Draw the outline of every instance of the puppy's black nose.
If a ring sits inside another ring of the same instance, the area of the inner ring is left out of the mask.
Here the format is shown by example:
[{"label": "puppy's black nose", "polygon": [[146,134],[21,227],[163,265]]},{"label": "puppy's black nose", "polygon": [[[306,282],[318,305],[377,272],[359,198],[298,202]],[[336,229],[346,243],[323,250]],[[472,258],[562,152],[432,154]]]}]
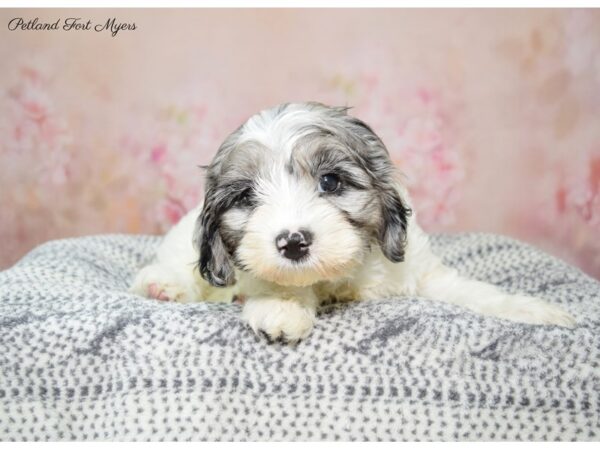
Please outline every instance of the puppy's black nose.
[{"label": "puppy's black nose", "polygon": [[312,234],[307,230],[302,229],[291,233],[287,230],[284,230],[276,237],[275,242],[277,248],[280,254],[286,258],[296,261],[306,256],[309,252],[309,248],[312,243]]}]

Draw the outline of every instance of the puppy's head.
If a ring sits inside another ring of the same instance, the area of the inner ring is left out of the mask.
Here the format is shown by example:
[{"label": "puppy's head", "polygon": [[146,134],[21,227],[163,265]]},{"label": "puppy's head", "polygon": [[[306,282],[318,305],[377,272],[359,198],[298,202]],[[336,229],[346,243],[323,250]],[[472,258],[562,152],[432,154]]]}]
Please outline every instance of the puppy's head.
[{"label": "puppy's head", "polygon": [[235,283],[234,268],[251,273],[256,277],[282,285],[302,286],[341,278],[362,261],[373,245],[379,246],[386,257],[394,262],[403,261],[407,219],[410,211],[399,196],[392,163],[382,142],[365,123],[346,114],[346,108],[331,108],[317,103],[283,104],[255,115],[226,139],[208,169],[203,209],[197,221],[194,240],[200,254],[200,270],[203,277],[214,286],[226,286]]}]

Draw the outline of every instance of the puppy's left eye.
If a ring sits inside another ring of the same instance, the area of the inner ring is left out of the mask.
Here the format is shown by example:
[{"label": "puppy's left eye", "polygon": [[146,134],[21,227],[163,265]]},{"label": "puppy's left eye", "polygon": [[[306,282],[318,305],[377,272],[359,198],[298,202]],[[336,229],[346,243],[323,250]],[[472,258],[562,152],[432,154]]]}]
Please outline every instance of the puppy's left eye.
[{"label": "puppy's left eye", "polygon": [[330,173],[331,174],[325,174],[320,177],[319,184],[318,188],[319,192],[325,192],[330,193],[334,192],[338,190],[341,184],[340,180],[338,176]]}]

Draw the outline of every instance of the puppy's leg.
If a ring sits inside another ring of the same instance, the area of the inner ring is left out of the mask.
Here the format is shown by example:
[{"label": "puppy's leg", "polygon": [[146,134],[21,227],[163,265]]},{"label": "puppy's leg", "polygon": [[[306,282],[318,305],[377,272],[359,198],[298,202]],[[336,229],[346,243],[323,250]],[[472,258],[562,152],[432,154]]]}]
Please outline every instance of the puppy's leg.
[{"label": "puppy's leg", "polygon": [[288,288],[264,284],[259,287],[253,285],[252,294],[248,294],[243,307],[242,318],[257,334],[263,333],[273,340],[282,339],[288,342],[296,342],[308,336],[312,330],[316,315],[316,309],[318,305],[318,300],[312,288]]},{"label": "puppy's leg", "polygon": [[201,300],[201,292],[192,274],[192,269],[180,264],[167,264],[163,262],[159,262],[142,268],[136,275],[129,289],[129,292],[145,297],[166,301],[175,301],[184,303],[197,301]]},{"label": "puppy's leg", "polygon": [[439,262],[434,265],[434,269],[426,273],[419,279],[418,288],[418,294],[425,297],[458,305],[464,307],[481,314],[529,324],[551,324],[571,327],[575,325],[575,321],[573,317],[561,308],[534,297],[523,295],[510,295],[503,292],[498,288],[490,284],[460,276],[456,270],[445,266]]},{"label": "puppy's leg", "polygon": [[180,220],[167,234],[157,251],[155,262],[143,268],[136,274],[129,291],[141,296],[168,301],[190,302],[203,300],[203,287],[206,283],[200,277],[195,269],[198,259],[198,255],[192,244],[192,232],[195,221],[200,209],[196,207]]}]

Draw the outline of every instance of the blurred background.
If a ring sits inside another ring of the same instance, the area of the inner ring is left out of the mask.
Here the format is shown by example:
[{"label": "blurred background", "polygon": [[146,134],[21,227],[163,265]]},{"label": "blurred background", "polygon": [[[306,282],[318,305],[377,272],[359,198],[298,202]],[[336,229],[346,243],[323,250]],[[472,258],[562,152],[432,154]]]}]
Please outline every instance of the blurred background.
[{"label": "blurred background", "polygon": [[[33,247],[50,239],[101,233],[163,233],[201,199],[203,179],[198,164],[208,164],[224,137],[256,111],[286,101],[315,100],[330,104],[354,106],[351,113],[367,121],[384,140],[397,166],[406,174],[421,224],[431,232],[481,231],[499,233],[527,241],[578,266],[600,279],[600,10],[535,9],[501,10],[230,9],[150,10],[20,10],[0,9],[0,61],[0,268],[9,267]],[[135,22],[137,29],[117,33],[86,31],[9,31],[6,25],[14,16],[49,22],[76,16],[99,24],[114,16],[118,22]]]}]

